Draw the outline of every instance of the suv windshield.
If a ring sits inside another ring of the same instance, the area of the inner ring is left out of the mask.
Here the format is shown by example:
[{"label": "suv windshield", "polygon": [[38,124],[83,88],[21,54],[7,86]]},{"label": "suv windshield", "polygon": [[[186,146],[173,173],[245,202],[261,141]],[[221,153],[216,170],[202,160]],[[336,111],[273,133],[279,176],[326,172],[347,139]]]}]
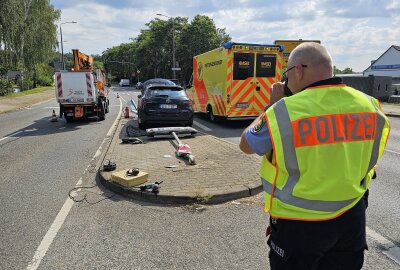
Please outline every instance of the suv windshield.
[{"label": "suv windshield", "polygon": [[148,89],[148,91],[146,91],[146,97],[152,98],[155,97],[175,98],[185,98],[187,97],[185,91],[181,89],[170,89],[166,88],[168,89]]},{"label": "suv windshield", "polygon": [[150,79],[143,83],[145,87],[146,86],[152,84],[171,85],[175,85],[175,83],[169,80],[163,79]]}]

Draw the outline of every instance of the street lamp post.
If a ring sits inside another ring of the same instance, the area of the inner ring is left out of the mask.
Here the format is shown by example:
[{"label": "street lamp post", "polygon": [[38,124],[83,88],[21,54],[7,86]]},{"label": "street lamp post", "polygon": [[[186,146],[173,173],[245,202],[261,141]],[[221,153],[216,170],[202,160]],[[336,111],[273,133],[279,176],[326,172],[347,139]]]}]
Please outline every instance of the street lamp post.
[{"label": "street lamp post", "polygon": [[61,45],[62,61],[62,67],[64,71],[65,69],[64,57],[63,50],[63,44],[62,29],[61,25],[63,24],[74,23],[78,23],[74,21],[69,21],[71,22],[66,22],[60,23],[60,31],[61,41]]},{"label": "street lamp post", "polygon": [[155,15],[161,16],[168,17],[166,18],[172,19],[172,52],[172,59],[173,57],[172,63],[173,79],[176,79],[176,73],[175,66],[176,61],[175,58],[175,25],[174,18],[163,14],[158,13],[158,14]]}]

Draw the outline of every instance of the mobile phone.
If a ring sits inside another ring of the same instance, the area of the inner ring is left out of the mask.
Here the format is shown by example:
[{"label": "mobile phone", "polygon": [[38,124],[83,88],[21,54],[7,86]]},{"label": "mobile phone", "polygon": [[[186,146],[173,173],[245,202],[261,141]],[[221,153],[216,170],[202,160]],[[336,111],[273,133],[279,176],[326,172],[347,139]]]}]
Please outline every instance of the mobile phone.
[{"label": "mobile phone", "polygon": [[289,89],[288,85],[288,81],[286,80],[284,84],[284,92],[285,96],[289,97],[289,96],[293,95],[292,91]]}]

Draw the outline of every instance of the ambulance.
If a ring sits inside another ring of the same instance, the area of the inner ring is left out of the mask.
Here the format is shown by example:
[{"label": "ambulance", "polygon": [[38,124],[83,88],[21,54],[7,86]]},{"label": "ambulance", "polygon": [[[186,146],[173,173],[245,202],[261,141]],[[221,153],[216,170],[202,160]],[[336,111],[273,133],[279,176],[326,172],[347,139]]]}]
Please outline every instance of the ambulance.
[{"label": "ambulance", "polygon": [[219,119],[235,120],[255,118],[262,113],[264,109],[270,102],[270,89],[272,84],[281,81],[283,56],[282,56],[283,46],[270,45],[227,42],[224,46],[194,57],[193,62],[193,73],[189,88],[187,92],[195,111],[206,113],[213,122]]}]

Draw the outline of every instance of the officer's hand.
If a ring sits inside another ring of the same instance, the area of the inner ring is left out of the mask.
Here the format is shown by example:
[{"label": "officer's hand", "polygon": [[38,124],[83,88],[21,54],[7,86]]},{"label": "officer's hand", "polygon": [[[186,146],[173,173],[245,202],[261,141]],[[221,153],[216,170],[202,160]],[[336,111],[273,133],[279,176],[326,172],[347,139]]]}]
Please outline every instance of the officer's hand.
[{"label": "officer's hand", "polygon": [[274,104],[276,102],[282,98],[285,97],[284,90],[284,83],[278,82],[276,83],[274,83],[271,87],[270,105]]}]

